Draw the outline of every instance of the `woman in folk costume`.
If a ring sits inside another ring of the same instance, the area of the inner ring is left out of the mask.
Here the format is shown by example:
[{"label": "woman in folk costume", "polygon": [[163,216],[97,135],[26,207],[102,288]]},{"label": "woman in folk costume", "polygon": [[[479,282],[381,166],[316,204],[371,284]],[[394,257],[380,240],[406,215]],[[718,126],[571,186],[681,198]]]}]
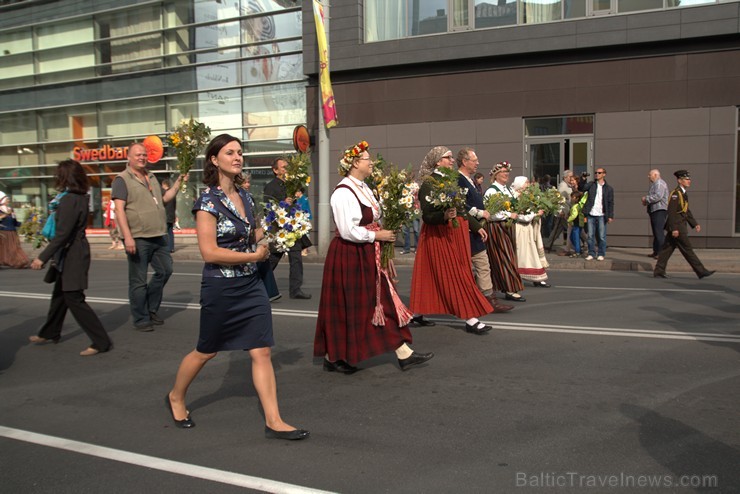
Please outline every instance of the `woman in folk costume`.
[{"label": "woman in folk costume", "polygon": [[[549,288],[551,284],[547,283],[548,278],[546,270],[549,266],[544,249],[539,222],[539,218],[543,215],[544,211],[540,210],[535,212],[529,211],[518,215],[516,219],[516,243],[518,270],[522,279],[533,282],[533,286]],[[516,199],[530,185],[529,180],[523,176],[519,176],[514,179],[512,186]]]},{"label": "woman in folk costume", "polygon": [[[436,146],[429,151],[421,165],[419,178],[422,182],[418,195],[421,207],[423,221],[413,269],[410,308],[417,314],[451,314],[466,321],[466,331],[475,334],[484,334],[492,328],[477,319],[493,311],[491,304],[479,290],[473,277],[471,266],[471,252],[468,221],[465,217],[459,216],[455,207],[445,210],[433,205],[427,197],[432,193],[433,185],[442,175],[435,171],[439,167],[452,168],[455,161],[450,150],[443,146]],[[451,220],[456,218],[459,226],[455,227]]]},{"label": "woman in folk costume", "polygon": [[[522,279],[517,268],[516,250],[512,242],[513,228],[506,220],[516,220],[518,215],[512,211],[500,211],[491,217],[489,224],[489,234],[486,245],[491,267],[492,280],[496,289],[504,292],[507,300],[522,302],[526,300],[519,292],[524,289]],[[507,184],[511,169],[511,163],[504,161],[496,164],[491,171],[492,181],[491,185],[485,193],[484,200],[494,194],[504,194],[514,200],[514,192]]]},{"label": "woman in folk costume", "polygon": [[372,174],[374,164],[368,152],[369,143],[362,141],[344,152],[338,171],[344,177],[333,191],[330,202],[336,227],[336,234],[331,242],[326,256],[314,346],[314,356],[323,358],[323,370],[351,374],[358,370],[356,363],[395,350],[402,371],[433,358],[433,353],[417,353],[407,345],[413,340],[408,325],[412,315],[397,296],[391,275],[380,266],[380,242],[395,242],[396,233],[379,227],[380,205],[373,192],[363,181]]}]

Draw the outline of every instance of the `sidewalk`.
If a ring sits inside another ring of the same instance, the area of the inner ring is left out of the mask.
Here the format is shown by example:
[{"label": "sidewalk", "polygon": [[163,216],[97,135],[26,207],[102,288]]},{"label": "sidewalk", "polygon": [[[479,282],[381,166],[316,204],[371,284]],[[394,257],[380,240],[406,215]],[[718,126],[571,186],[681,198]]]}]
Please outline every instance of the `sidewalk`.
[{"label": "sidewalk", "polygon": [[[546,254],[551,270],[589,270],[612,271],[643,271],[652,272],[656,260],[647,257],[650,248],[637,248],[615,247],[609,248],[605,261],[587,261],[582,258],[572,258],[556,255],[560,247],[556,246],[551,253]],[[740,249],[696,249],[695,252],[707,268],[722,273],[740,273]],[[90,238],[92,259],[115,259],[126,260],[125,252],[108,249],[110,243],[106,237],[103,244],[96,238]],[[176,250],[173,254],[173,260],[202,261],[196,243],[176,244]],[[668,263],[667,273],[692,272],[690,267],[677,249]],[[415,254],[400,255],[402,248],[396,246],[396,266],[413,266]],[[304,257],[305,263],[321,263],[324,259],[317,255],[315,245],[309,255]],[[31,258],[39,251],[35,251],[27,244],[22,245]]]}]

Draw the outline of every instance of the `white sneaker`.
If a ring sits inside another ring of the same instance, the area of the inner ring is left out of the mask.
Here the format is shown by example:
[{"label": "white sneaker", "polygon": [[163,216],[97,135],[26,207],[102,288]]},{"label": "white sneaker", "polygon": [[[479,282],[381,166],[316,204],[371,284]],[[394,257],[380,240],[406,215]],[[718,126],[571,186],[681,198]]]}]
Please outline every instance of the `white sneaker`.
[{"label": "white sneaker", "polygon": [[592,255],[588,255],[585,259],[585,260],[590,261],[594,260],[594,257]]},{"label": "white sneaker", "polygon": [[605,257],[604,259],[604,256],[598,256],[597,259],[597,261],[604,261]]}]

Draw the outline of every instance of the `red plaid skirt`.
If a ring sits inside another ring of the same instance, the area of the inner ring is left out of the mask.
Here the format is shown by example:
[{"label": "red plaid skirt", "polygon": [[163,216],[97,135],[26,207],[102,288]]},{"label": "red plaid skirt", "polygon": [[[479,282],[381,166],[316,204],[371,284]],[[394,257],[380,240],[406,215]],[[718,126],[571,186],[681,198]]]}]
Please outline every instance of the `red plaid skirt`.
[{"label": "red plaid skirt", "polygon": [[458,216],[459,228],[454,228],[450,221],[443,225],[422,224],[412,278],[411,296],[409,309],[416,314],[451,314],[466,320],[475,317],[480,317],[493,311],[492,306],[479,290],[473,278],[471,260],[471,252],[468,221]]},{"label": "red plaid skirt", "polygon": [[404,343],[411,343],[412,337],[408,327],[398,327],[398,319],[386,280],[381,280],[381,298],[385,319],[385,326],[373,326],[372,320],[376,303],[376,269],[374,243],[355,243],[335,237],[330,244],[325,262],[314,346],[314,356],[321,357],[327,355],[330,361],[341,359],[352,365],[375,356],[395,350]]}]

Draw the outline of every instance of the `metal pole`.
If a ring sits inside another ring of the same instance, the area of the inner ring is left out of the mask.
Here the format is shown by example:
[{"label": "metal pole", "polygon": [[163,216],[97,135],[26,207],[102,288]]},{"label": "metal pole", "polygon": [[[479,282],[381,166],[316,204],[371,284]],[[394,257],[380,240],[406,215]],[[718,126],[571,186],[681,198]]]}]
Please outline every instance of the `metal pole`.
[{"label": "metal pole", "polygon": [[[317,96],[318,110],[318,156],[319,168],[318,177],[319,189],[318,212],[317,216],[318,224],[318,254],[322,257],[326,255],[331,238],[330,233],[330,227],[332,219],[332,214],[330,204],[331,178],[330,165],[330,144],[329,131],[325,128],[322,107],[321,86],[319,83]],[[329,36],[330,32],[329,25],[329,2],[327,0],[322,3],[324,11],[324,22],[328,47]]]}]

